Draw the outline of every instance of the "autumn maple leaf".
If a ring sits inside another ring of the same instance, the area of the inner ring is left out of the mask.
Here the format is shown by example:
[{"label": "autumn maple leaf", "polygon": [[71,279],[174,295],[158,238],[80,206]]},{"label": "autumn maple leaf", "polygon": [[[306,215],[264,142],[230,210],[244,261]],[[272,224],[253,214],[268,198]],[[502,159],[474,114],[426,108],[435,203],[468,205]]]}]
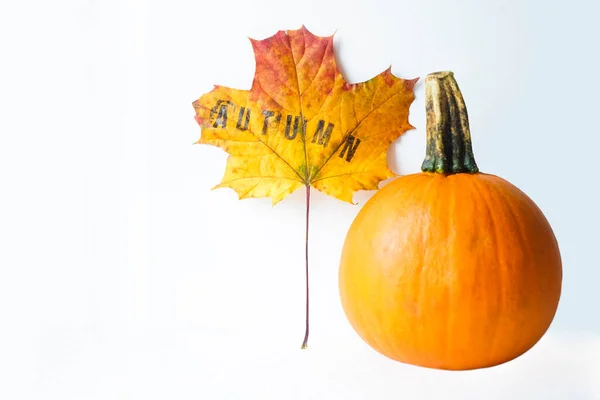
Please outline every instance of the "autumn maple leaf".
[{"label": "autumn maple leaf", "polygon": [[312,34],[304,26],[298,30],[280,31],[265,40],[251,40],[256,62],[255,76],[250,91],[217,86],[193,102],[196,120],[201,128],[201,137],[197,142],[220,147],[230,154],[223,179],[215,188],[228,187],[236,191],[240,199],[252,197],[271,197],[274,205],[300,187],[306,187],[306,227],[307,315],[304,348],[308,337],[308,221],[311,187],[344,201],[351,202],[356,190],[376,190],[381,181],[394,176],[387,163],[387,151],[391,143],[412,127],[408,121],[409,109],[414,97],[413,88],[418,78],[406,80],[394,76],[389,68],[368,81],[351,84],[344,79],[335,62],[333,36],[321,37]]},{"label": "autumn maple leaf", "polygon": [[300,187],[309,186],[346,202],[352,202],[353,193],[358,190],[376,190],[380,181],[394,176],[387,163],[387,150],[389,145],[412,126],[408,122],[409,108],[414,98],[413,87],[418,79],[404,80],[394,76],[389,69],[365,82],[353,84],[346,82],[336,65],[334,54],[333,37],[317,37],[303,27],[299,30],[279,31],[273,36],[260,41],[251,39],[256,61],[256,69],[253,84],[249,91],[216,86],[193,103],[202,133],[198,142],[221,147],[230,154],[225,174],[218,187],[229,187],[236,191],[240,199],[251,197],[270,197],[275,204]]}]

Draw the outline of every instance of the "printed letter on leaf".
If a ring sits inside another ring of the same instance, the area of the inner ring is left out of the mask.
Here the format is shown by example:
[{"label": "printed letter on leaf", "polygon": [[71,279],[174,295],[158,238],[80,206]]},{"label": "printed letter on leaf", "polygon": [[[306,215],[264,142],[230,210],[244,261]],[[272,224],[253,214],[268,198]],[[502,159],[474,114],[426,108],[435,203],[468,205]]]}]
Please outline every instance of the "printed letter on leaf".
[{"label": "printed letter on leaf", "polygon": [[379,182],[395,175],[388,167],[386,155],[389,145],[412,126],[408,122],[409,108],[414,98],[413,88],[418,78],[406,81],[393,75],[389,69],[365,82],[354,84],[347,83],[336,66],[332,37],[317,37],[303,27],[298,30],[280,31],[273,36],[260,41],[251,39],[256,61],[255,76],[250,91],[217,86],[193,103],[197,121],[201,127],[201,138],[196,142],[219,146],[230,154],[223,180],[217,187],[229,187],[236,191],[239,198],[258,197],[271,197],[274,205],[298,188],[309,185],[329,195],[351,203],[356,190],[376,190]]}]

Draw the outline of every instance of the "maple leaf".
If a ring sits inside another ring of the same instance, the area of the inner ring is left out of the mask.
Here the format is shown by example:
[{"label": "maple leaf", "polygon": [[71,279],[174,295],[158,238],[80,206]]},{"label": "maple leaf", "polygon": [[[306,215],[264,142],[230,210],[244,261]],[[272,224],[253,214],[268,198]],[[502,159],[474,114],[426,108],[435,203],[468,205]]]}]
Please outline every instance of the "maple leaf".
[{"label": "maple leaf", "polygon": [[281,31],[264,40],[251,40],[256,60],[256,70],[251,89],[247,91],[218,86],[193,102],[196,120],[201,128],[201,136],[197,142],[220,147],[230,154],[223,179],[215,188],[228,187],[236,191],[240,199],[252,197],[271,197],[274,205],[301,186],[306,187],[306,327],[302,348],[306,348],[309,331],[308,236],[311,187],[351,204],[353,195],[358,190],[376,190],[381,181],[394,176],[387,163],[387,151],[390,144],[413,126],[408,123],[409,108],[414,98],[413,87],[418,79],[404,80],[393,75],[390,68],[366,82],[351,84],[344,79],[336,65],[333,44],[333,36],[321,37],[314,35],[303,26],[299,30]]},{"label": "maple leaf", "polygon": [[255,78],[249,91],[216,86],[193,103],[196,120],[201,127],[201,138],[196,142],[218,146],[230,154],[223,179],[215,188],[228,187],[236,191],[240,199],[252,197],[271,197],[274,205],[301,186],[312,187],[341,200],[351,202],[356,190],[376,190],[380,181],[394,176],[387,163],[387,151],[390,144],[406,131],[413,128],[408,122],[409,108],[414,98],[413,87],[418,79],[405,80],[394,76],[389,68],[368,81],[352,84],[346,82],[336,65],[334,53],[333,36],[321,37],[314,35],[303,26],[299,30],[280,31],[265,40],[251,40],[256,62]]}]

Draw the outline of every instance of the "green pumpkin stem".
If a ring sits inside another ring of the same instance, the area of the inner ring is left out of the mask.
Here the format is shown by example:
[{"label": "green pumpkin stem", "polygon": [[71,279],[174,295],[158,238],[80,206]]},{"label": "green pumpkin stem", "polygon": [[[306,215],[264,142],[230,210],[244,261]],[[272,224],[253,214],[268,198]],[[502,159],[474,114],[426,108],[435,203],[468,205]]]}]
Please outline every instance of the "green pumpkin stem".
[{"label": "green pumpkin stem", "polygon": [[469,173],[475,173],[479,171],[473,155],[467,110],[460,90],[452,72],[446,71],[429,74],[425,81],[426,101],[426,121],[427,143],[426,156],[421,168],[422,172],[434,172],[444,174]]}]

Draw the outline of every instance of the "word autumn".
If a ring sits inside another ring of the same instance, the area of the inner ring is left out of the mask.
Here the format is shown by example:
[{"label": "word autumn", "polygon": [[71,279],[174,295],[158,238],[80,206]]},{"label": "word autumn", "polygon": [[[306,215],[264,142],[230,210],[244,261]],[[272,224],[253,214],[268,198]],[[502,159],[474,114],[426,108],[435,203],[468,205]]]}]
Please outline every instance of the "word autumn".
[{"label": "word autumn", "polygon": [[[218,100],[210,113],[210,118],[213,128],[227,128],[228,120],[229,109],[231,108],[234,114],[237,107],[234,103],[224,100]],[[312,137],[311,143],[321,145],[325,148],[328,146],[335,125],[331,123],[327,123],[323,120],[319,120]],[[294,140],[297,136],[299,129],[306,133],[306,119],[302,118],[302,126],[300,129],[300,116],[286,115],[284,136],[288,140]],[[283,114],[268,110],[263,110],[262,115],[264,118],[261,134],[266,135],[270,132],[278,132]],[[348,134],[340,147],[339,158],[345,158],[348,163],[352,160],[362,140],[350,134]],[[236,129],[240,131],[244,131],[248,130],[252,110],[245,107],[239,107],[239,111],[237,115]]]}]

